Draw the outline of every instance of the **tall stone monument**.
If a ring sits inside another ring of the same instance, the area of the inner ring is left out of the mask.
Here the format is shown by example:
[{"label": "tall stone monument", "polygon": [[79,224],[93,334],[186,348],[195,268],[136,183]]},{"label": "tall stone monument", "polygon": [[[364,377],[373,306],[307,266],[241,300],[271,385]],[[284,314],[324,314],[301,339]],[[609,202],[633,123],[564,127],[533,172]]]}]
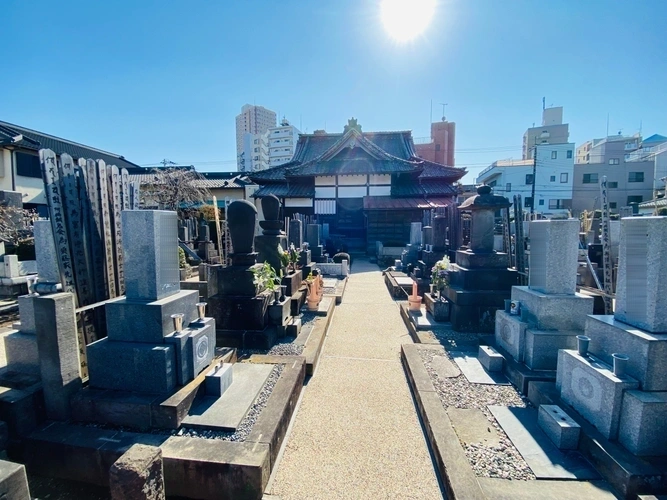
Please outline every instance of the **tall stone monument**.
[{"label": "tall stone monument", "polygon": [[[462,211],[470,211],[472,216],[470,243],[468,248],[462,248],[456,251],[456,263],[451,265],[449,276],[449,287],[445,289],[445,295],[450,304],[450,319],[454,330],[472,332],[494,332],[496,311],[504,308],[504,300],[509,299],[511,287],[517,284],[519,277],[517,271],[508,268],[509,258],[507,253],[494,251],[494,228],[496,211],[509,207],[510,203],[507,198],[492,194],[491,187],[483,185],[478,188],[478,194],[468,199],[458,208]],[[434,239],[438,240],[440,236],[434,228]],[[438,223],[438,217],[434,217],[434,223]]]},{"label": "tall stone monument", "polygon": [[[275,340],[275,333],[266,328],[268,324],[268,306],[274,299],[274,294],[254,283],[255,273],[263,266],[258,263],[254,245],[255,239],[254,232],[257,219],[257,209],[253,204],[245,200],[236,200],[229,205],[227,213],[229,230],[232,242],[231,266],[215,268],[218,293],[209,297],[209,310],[216,321],[218,328],[218,338],[222,345],[233,347],[251,347],[270,348]],[[280,233],[280,227],[268,228],[263,228]]]},{"label": "tall stone monument", "polygon": [[425,272],[428,274],[437,261],[441,260],[447,253],[447,237],[448,230],[447,223],[448,219],[443,215],[436,215],[433,219],[433,226],[427,226],[423,228],[424,237],[424,243],[430,246],[422,250],[422,261],[424,262]]},{"label": "tall stone monument", "polygon": [[[616,306],[614,315],[591,315],[586,318],[585,334],[590,340],[588,352],[584,357],[575,350],[560,350],[558,359],[557,384],[562,399],[588,420],[608,439],[616,440],[633,454],[641,456],[667,456],[667,433],[663,430],[667,418],[667,290],[664,277],[667,273],[667,217],[631,217],[622,219],[619,250],[619,264],[616,291]],[[624,373],[620,373],[619,367],[624,367]]]},{"label": "tall stone monument", "polygon": [[282,266],[278,249],[279,244],[284,251],[288,249],[286,233],[283,230],[283,221],[280,220],[280,201],[274,194],[261,198],[262,209],[265,220],[258,222],[262,230],[262,235],[255,236],[255,248],[258,254],[257,259],[258,262],[268,262],[278,274]]},{"label": "tall stone monument", "polygon": [[[506,311],[496,312],[495,344],[503,349],[518,362],[524,363],[529,369],[552,371],[542,373],[544,380],[553,380],[556,367],[559,349],[575,348],[577,344],[576,336],[583,333],[586,317],[593,312],[593,298],[576,293],[576,278],[578,263],[579,221],[574,219],[531,221],[529,227],[530,241],[529,286],[513,286],[511,290],[511,300],[520,303],[520,315],[513,315]],[[520,389],[527,390],[523,383],[513,380]]]},{"label": "tall stone monument", "polygon": [[216,343],[214,319],[205,317],[198,309],[198,291],[180,290],[178,266],[178,242],[176,213],[167,211],[127,210],[122,212],[123,237],[123,254],[125,273],[126,297],[106,304],[107,337],[91,344],[87,348],[90,387],[150,394],[166,394],[174,390],[177,385],[185,385],[211,363]]}]

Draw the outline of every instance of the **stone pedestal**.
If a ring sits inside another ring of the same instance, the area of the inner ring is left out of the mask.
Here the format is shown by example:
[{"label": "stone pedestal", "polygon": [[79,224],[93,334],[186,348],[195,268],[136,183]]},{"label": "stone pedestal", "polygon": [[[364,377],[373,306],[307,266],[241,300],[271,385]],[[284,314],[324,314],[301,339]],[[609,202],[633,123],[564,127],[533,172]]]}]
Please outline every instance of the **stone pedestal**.
[{"label": "stone pedestal", "polygon": [[10,500],[30,500],[31,498],[27,477],[24,465],[4,460],[0,460],[0,498]]},{"label": "stone pedestal", "polygon": [[513,286],[511,292],[511,299],[521,302],[522,320],[540,329],[571,330],[583,330],[585,325],[587,315],[593,314],[593,298],[579,294],[565,294],[559,295],[542,293],[525,286]]},{"label": "stone pedestal", "polygon": [[574,294],[576,290],[576,276],[578,264],[578,243],[579,221],[575,219],[555,220],[532,221],[529,226],[530,236],[529,287],[533,290],[547,294]]},{"label": "stone pedestal", "polygon": [[80,361],[74,302],[74,296],[69,293],[59,293],[37,298],[34,303],[36,323],[36,333],[46,413],[47,417],[54,420],[68,420],[70,416],[70,397],[81,388]]},{"label": "stone pedestal", "polygon": [[560,389],[563,401],[572,406],[585,418],[590,422],[608,439],[617,439],[624,391],[638,388],[640,382],[630,377],[618,378],[613,373],[610,366],[593,356],[581,357],[575,350],[559,350],[556,386]]},{"label": "stone pedestal", "polygon": [[432,235],[432,241],[433,249],[437,251],[445,251],[447,248],[447,240],[448,236],[447,231],[447,226],[448,222],[446,217],[441,215],[437,215],[433,218]]},{"label": "stone pedestal", "polygon": [[502,348],[518,362],[524,362],[525,341],[526,331],[529,325],[522,321],[519,316],[511,315],[503,310],[498,310],[495,316],[495,339],[496,345]]},{"label": "stone pedestal", "polygon": [[286,286],[285,296],[291,297],[298,290],[301,285],[303,278],[303,274],[301,269],[291,272],[283,277],[281,281],[281,286]]},{"label": "stone pedestal", "polygon": [[424,301],[427,311],[431,313],[435,321],[440,322],[444,322],[449,321],[450,315],[450,304],[446,300],[442,300],[438,298],[434,298],[431,293],[424,293]]},{"label": "stone pedestal", "polygon": [[665,423],[667,416],[667,392],[649,392],[630,390],[624,394],[620,420],[618,440],[627,450],[636,455],[643,456],[664,456],[667,452],[667,434],[665,430]]},{"label": "stone pedestal", "polygon": [[290,310],[290,299],[286,297],[283,301],[276,304],[274,303],[268,306],[268,313],[271,324],[278,326],[285,326],[288,322],[291,317]]},{"label": "stone pedestal", "polygon": [[217,328],[225,330],[263,330],[267,325],[267,312],[269,304],[274,300],[274,293],[266,291],[250,297],[246,296],[224,295],[220,294],[210,297],[208,306],[210,313],[216,321]]}]

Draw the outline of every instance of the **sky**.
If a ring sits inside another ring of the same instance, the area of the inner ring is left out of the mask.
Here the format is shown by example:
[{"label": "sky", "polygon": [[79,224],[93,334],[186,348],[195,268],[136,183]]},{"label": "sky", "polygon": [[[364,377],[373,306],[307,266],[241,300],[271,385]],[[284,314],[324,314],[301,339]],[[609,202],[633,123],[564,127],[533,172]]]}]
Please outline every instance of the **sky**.
[{"label": "sky", "polygon": [[246,102],[273,109],[307,134],[321,128],[340,133],[350,117],[357,118],[364,131],[412,130],[415,138],[430,136],[430,119],[440,120],[444,102],[446,119],[456,122],[456,165],[469,169],[463,183],[473,183],[475,175],[495,160],[521,157],[522,136],[528,126],[541,123],[542,97],[548,105],[564,106],[564,121],[570,124],[570,140],[578,145],[587,140],[605,135],[608,121],[610,134],[654,133],[667,134],[667,0],[438,0],[433,20],[421,35],[406,43],[399,43],[388,34],[380,18],[379,0],[187,0],[115,0],[106,2],[85,0],[1,0],[3,22],[0,35],[5,70],[0,82],[0,119],[112,152],[140,165],[155,165],[164,159],[210,171],[236,170],[235,117]]}]

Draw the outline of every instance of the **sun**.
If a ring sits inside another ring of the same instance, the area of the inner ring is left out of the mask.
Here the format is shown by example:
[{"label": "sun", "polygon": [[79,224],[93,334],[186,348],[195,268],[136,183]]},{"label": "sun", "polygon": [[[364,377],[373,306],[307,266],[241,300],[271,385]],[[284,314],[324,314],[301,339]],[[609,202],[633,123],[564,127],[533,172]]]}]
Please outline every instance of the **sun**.
[{"label": "sun", "polygon": [[436,4],[436,0],[381,0],[380,8],[382,21],[385,28],[390,36],[399,42],[405,42],[410,40],[423,33],[430,23],[434,15]]}]

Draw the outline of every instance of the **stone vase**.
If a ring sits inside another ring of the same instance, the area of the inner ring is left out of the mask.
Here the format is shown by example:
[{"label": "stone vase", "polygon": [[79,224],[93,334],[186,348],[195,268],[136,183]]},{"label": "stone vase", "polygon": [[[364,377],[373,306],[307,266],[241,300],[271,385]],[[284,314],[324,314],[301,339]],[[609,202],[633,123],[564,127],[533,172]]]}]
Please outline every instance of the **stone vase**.
[{"label": "stone vase", "polygon": [[582,335],[577,335],[577,344],[578,354],[583,357],[587,356],[587,354],[589,346],[590,339],[588,336]]},{"label": "stone vase", "polygon": [[629,356],[619,353],[612,353],[613,363],[613,372],[616,377],[620,378],[624,377],[627,364],[629,360]]}]

